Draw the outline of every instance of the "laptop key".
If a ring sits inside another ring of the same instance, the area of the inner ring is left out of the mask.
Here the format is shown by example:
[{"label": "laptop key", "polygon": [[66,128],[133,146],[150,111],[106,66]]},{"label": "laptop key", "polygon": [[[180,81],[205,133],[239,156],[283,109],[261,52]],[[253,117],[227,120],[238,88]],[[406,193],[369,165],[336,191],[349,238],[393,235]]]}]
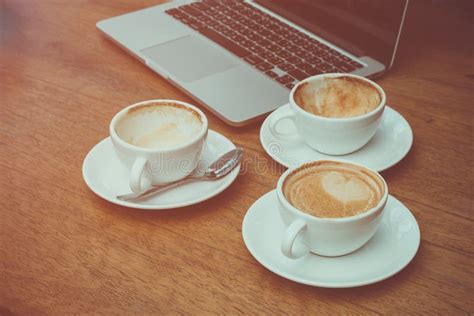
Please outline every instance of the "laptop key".
[{"label": "laptop key", "polygon": [[249,22],[251,21],[246,17],[244,16],[241,16],[235,19],[235,20],[244,25],[245,25]]},{"label": "laptop key", "polygon": [[226,38],[221,35],[213,30],[209,28],[205,27],[198,30],[204,36],[215,42],[228,50],[239,57],[244,57],[250,55],[251,53],[250,51],[237,44]]},{"label": "laptop key", "polygon": [[238,1],[230,1],[230,3],[228,5],[232,8],[234,8],[241,5],[239,4],[242,2]]},{"label": "laptop key", "polygon": [[286,45],[285,48],[287,50],[291,52],[294,52],[299,50],[299,47],[295,45],[291,44],[290,45]]},{"label": "laptop key", "polygon": [[207,15],[211,16],[215,18],[217,16],[222,15],[219,11],[213,10],[210,11],[209,12],[208,10]]},{"label": "laptop key", "polygon": [[298,69],[296,69],[289,71],[288,74],[294,77],[299,80],[302,80],[308,77],[308,75],[304,72]]},{"label": "laptop key", "polygon": [[227,37],[229,38],[238,34],[230,29],[227,29],[223,31],[222,34]]},{"label": "laptop key", "polygon": [[229,38],[232,40],[236,42],[237,42],[242,39],[243,39],[245,38],[241,35],[237,33],[234,33],[236,34]]},{"label": "laptop key", "polygon": [[251,35],[247,36],[249,39],[254,41],[257,42],[264,39],[264,38],[259,35],[255,33],[254,33]]},{"label": "laptop key", "polygon": [[322,72],[318,69],[314,67],[311,68],[306,70],[305,69],[305,73],[306,73],[310,76],[319,75],[317,74],[321,74],[324,72]]},{"label": "laptop key", "polygon": [[291,45],[291,41],[290,43],[288,40],[281,38],[275,42],[278,45],[283,47],[287,47],[287,46]]},{"label": "laptop key", "polygon": [[340,69],[344,72],[351,72],[355,70],[356,68],[352,66],[341,61],[342,62],[335,63],[335,66]]},{"label": "laptop key", "polygon": [[209,23],[207,22],[212,21],[212,18],[209,17],[205,15],[201,15],[195,18],[204,23]]},{"label": "laptop key", "polygon": [[308,63],[304,62],[300,62],[300,63],[295,64],[296,67],[304,71],[304,70],[311,69],[312,67],[312,65]]},{"label": "laptop key", "polygon": [[269,70],[270,71],[266,71],[265,74],[267,74],[269,77],[274,78],[278,77],[278,74],[273,71]]},{"label": "laptop key", "polygon": [[326,57],[325,60],[330,63],[333,64],[335,64],[340,61],[339,60],[336,56],[332,55],[330,55]]},{"label": "laptop key", "polygon": [[294,54],[302,58],[305,58],[303,59],[309,58],[313,56],[310,52],[303,50],[299,50],[295,52],[294,53]]},{"label": "laptop key", "polygon": [[256,33],[254,33],[254,32],[247,28],[245,29],[243,29],[240,33],[245,36],[248,37]]},{"label": "laptop key", "polygon": [[305,59],[307,62],[313,65],[323,64],[321,63],[323,63],[322,59],[319,59],[321,58],[315,56],[311,56],[311,57]]},{"label": "laptop key", "polygon": [[265,39],[261,40],[256,42],[256,43],[261,46],[266,47],[270,47],[268,46],[272,45],[272,42],[269,41]]},{"label": "laptop key", "polygon": [[259,25],[255,26],[253,29],[254,31],[259,33],[260,32],[264,31],[265,29],[263,26]]},{"label": "laptop key", "polygon": [[254,30],[255,28],[256,26],[257,28],[258,24],[254,22],[248,22],[246,25],[248,28]]},{"label": "laptop key", "polygon": [[266,28],[268,30],[271,25],[273,24],[272,21],[268,20],[269,19],[265,19],[261,21],[260,24]]},{"label": "laptop key", "polygon": [[182,17],[184,18],[180,18],[180,21],[185,24],[188,25],[189,25],[195,21],[195,20],[189,17]]},{"label": "laptop key", "polygon": [[287,72],[291,70],[295,69],[294,65],[287,63],[282,63],[284,64],[279,64],[278,67],[279,68],[286,72]]},{"label": "laptop key", "polygon": [[182,11],[181,11],[177,9],[172,9],[177,11],[174,11],[170,10],[166,11],[166,12],[175,18],[179,20],[182,20],[184,18],[189,18],[189,15],[188,15]]},{"label": "laptop key", "polygon": [[293,83],[289,83],[284,86],[291,90],[295,85]]},{"label": "laptop key", "polygon": [[259,57],[263,58],[264,59],[269,59],[274,57],[275,56],[272,52],[266,51],[264,52],[260,54],[259,53]]},{"label": "laptop key", "polygon": [[204,0],[201,2],[208,4],[212,6],[214,5],[218,5],[220,1],[218,0]]},{"label": "laptop key", "polygon": [[356,69],[364,67],[363,66],[363,65],[355,61],[351,60],[350,62],[347,62],[354,67],[356,67]]},{"label": "laptop key", "polygon": [[351,62],[352,61],[349,57],[345,56],[341,56],[340,59],[343,61],[347,62]]},{"label": "laptop key", "polygon": [[178,9],[177,8],[173,8],[173,9],[166,10],[165,12],[168,14],[173,16],[182,14],[182,12]]},{"label": "laptop key", "polygon": [[317,68],[324,72],[328,72],[329,70],[333,68],[332,66],[326,63],[322,63],[324,64],[319,65]]},{"label": "laptop key", "polygon": [[201,11],[206,11],[210,9],[210,6],[209,6],[202,2],[195,2],[190,5]]},{"label": "laptop key", "polygon": [[288,51],[286,50],[282,50],[278,52],[275,53],[280,57],[283,58],[287,58],[293,55]]},{"label": "laptop key", "polygon": [[294,39],[293,38],[292,42],[297,45],[300,46],[302,46],[308,43],[308,40],[300,37],[298,37]]},{"label": "laptop key", "polygon": [[247,48],[252,46],[255,44],[251,41],[246,39],[243,40],[238,43],[240,44],[244,47],[248,47]]},{"label": "laptop key", "polygon": [[286,32],[288,33],[281,34],[284,38],[291,41],[295,36],[293,32]]},{"label": "laptop key", "polygon": [[281,36],[280,38],[277,34],[272,34],[268,36],[267,35],[267,39],[273,42],[277,42],[281,40]]},{"label": "laptop key", "polygon": [[282,84],[285,85],[294,81],[295,79],[292,77],[288,75],[286,75],[276,78],[276,82],[277,81]]},{"label": "laptop key", "polygon": [[273,52],[277,52],[283,49],[283,48],[277,45],[272,44],[272,45],[267,46],[266,48],[271,51]]},{"label": "laptop key", "polygon": [[221,25],[220,24],[219,22],[215,20],[212,20],[207,23],[206,24],[207,26],[212,27],[216,27],[217,25]]},{"label": "laptop key", "polygon": [[271,63],[264,62],[259,64],[258,63],[257,68],[263,71],[265,71],[269,70],[273,68],[273,65],[269,64]]},{"label": "laptop key", "polygon": [[340,69],[336,67],[333,67],[329,69],[325,72],[330,73],[338,73],[345,72]]},{"label": "laptop key", "polygon": [[234,30],[238,32],[243,31],[247,28],[243,25],[239,24],[235,26],[234,29]]},{"label": "laptop key", "polygon": [[273,57],[273,58],[266,60],[270,63],[274,65],[278,65],[284,62],[285,61],[281,58],[277,57]]},{"label": "laptop key", "polygon": [[202,12],[199,11],[192,6],[190,5],[185,5],[180,7],[180,9],[184,11],[188,14],[192,16],[197,16],[202,15]]},{"label": "laptop key", "polygon": [[266,29],[262,29],[264,30],[258,31],[261,36],[267,37],[273,34],[272,32]]},{"label": "laptop key", "polygon": [[234,22],[233,20],[228,17],[227,17],[224,19],[220,20],[220,23],[225,24],[223,25],[228,25],[233,22]]},{"label": "laptop key", "polygon": [[264,60],[261,58],[255,55],[250,55],[243,59],[252,65],[256,65],[262,63]]},{"label": "laptop key", "polygon": [[272,30],[274,32],[280,29],[280,26],[278,24],[272,23],[269,26],[268,24],[268,29]]},{"label": "laptop key", "polygon": [[195,22],[192,22],[188,25],[192,28],[196,30],[198,30],[204,27],[205,27],[205,25],[197,21],[193,21]]},{"label": "laptop key", "polygon": [[292,64],[296,64],[302,61],[301,60],[301,59],[297,57],[292,55],[293,56],[291,56],[287,58],[286,59],[287,62]]},{"label": "laptop key", "polygon": [[217,25],[213,28],[216,30],[220,32],[221,33],[222,33],[227,30],[229,29],[224,25],[220,24],[218,25]]},{"label": "laptop key", "polygon": [[273,31],[277,34],[284,37],[289,33],[288,29],[287,29],[284,27],[280,28],[280,29]]},{"label": "laptop key", "polygon": [[264,52],[265,50],[266,49],[262,47],[257,45],[254,45],[254,46],[247,48],[252,52],[258,54],[260,54]]}]

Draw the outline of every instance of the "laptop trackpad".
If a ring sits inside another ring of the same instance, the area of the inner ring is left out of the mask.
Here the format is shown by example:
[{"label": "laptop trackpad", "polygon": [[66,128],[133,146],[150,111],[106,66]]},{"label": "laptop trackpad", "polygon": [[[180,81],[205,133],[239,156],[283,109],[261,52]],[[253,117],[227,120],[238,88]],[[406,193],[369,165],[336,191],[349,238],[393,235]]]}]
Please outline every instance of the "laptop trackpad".
[{"label": "laptop trackpad", "polygon": [[239,66],[239,62],[208,41],[192,35],[179,38],[175,40],[160,44],[141,50],[143,54],[161,68],[164,69],[178,79],[186,82],[190,82]]}]

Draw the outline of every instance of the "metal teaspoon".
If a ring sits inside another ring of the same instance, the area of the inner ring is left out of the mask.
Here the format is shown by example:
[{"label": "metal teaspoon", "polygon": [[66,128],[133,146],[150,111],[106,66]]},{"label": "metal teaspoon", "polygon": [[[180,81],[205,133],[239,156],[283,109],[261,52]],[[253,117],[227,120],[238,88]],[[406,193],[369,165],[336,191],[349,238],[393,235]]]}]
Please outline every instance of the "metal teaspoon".
[{"label": "metal teaspoon", "polygon": [[117,198],[123,201],[129,201],[136,202],[152,196],[156,194],[194,180],[217,180],[227,175],[240,163],[243,153],[243,148],[236,148],[224,154],[209,166],[206,170],[203,175],[198,175],[192,174],[183,179],[174,182],[161,185],[152,186],[151,188],[143,192],[137,193],[133,193],[122,195],[118,195]]}]

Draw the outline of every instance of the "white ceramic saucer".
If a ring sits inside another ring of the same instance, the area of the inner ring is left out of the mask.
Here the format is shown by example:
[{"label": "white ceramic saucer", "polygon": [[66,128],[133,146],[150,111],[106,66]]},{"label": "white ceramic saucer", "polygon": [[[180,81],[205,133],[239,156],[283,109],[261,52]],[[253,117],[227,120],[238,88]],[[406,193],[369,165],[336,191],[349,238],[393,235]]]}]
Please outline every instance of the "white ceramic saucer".
[{"label": "white ceramic saucer", "polygon": [[[187,206],[201,202],[211,198],[223,191],[235,180],[239,173],[240,169],[240,165],[236,167],[233,171],[223,178],[215,181],[196,181],[185,184],[161,193],[144,201],[136,202],[127,202],[116,199],[116,196],[121,194],[130,193],[129,180],[129,172],[127,168],[121,164],[115,153],[110,137],[108,137],[96,145],[87,155],[83,164],[83,177],[86,183],[92,191],[109,202],[128,207],[142,209],[169,209]],[[214,131],[209,130],[207,140],[201,157],[200,166],[206,166],[213,162],[221,155],[235,148],[234,144],[224,136]]]},{"label": "white ceramic saucer", "polygon": [[[389,168],[394,165],[406,156],[412,145],[413,135],[412,131],[408,123],[398,112],[387,106],[384,111],[381,124],[376,134],[367,145],[357,151],[347,155],[339,156],[333,156],[324,154],[314,150],[304,143],[302,139],[290,142],[279,140],[273,137],[269,130],[269,121],[279,112],[289,112],[291,110],[288,104],[281,107],[268,116],[261,127],[260,134],[260,140],[263,147],[270,156],[279,163],[287,168],[296,166],[304,162],[323,159],[339,158],[347,161],[361,164],[377,171],[382,171]],[[278,130],[284,133],[291,132],[295,130],[294,124],[289,120],[282,120],[278,125]]]},{"label": "white ceramic saucer", "polygon": [[242,232],[245,245],[258,262],[271,271],[280,276],[299,283],[320,287],[337,288],[355,287],[379,282],[395,274],[404,268],[414,258],[420,243],[420,232],[416,220],[409,210],[399,201],[392,196],[389,196],[384,216],[378,230],[372,239],[360,249],[350,254],[339,257],[325,257],[309,254],[299,259],[293,260],[286,257],[282,254],[280,248],[284,227],[283,223],[279,218],[277,197],[275,190],[264,195],[251,206],[244,218]]}]

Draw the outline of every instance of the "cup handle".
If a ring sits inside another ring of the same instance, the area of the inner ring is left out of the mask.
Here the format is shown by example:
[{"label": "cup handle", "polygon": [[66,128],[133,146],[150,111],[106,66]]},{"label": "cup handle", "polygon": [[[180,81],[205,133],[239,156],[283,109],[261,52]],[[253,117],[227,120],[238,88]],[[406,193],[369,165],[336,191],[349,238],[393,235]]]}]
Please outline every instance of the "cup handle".
[{"label": "cup handle", "polygon": [[[143,175],[145,168],[146,165],[148,161],[146,158],[142,157],[138,157],[134,162],[131,169],[130,176],[130,187],[133,192],[138,193],[142,192],[146,190],[150,187],[151,187],[151,182],[148,178],[144,177],[146,181],[142,181]],[[141,182],[145,182],[145,186],[143,187]]]},{"label": "cup handle", "polygon": [[276,113],[276,117],[272,118],[270,122],[269,123],[269,128],[270,132],[275,138],[286,141],[290,141],[298,139],[299,136],[298,136],[297,132],[289,133],[282,133],[277,130],[278,123],[283,120],[288,119],[292,120],[293,123],[294,121],[294,113]]},{"label": "cup handle", "polygon": [[284,255],[291,259],[296,259],[304,256],[309,253],[309,248],[305,247],[297,252],[293,251],[293,246],[296,238],[306,227],[306,222],[300,219],[297,219],[291,223],[286,230],[283,237],[281,246],[281,250]]}]

